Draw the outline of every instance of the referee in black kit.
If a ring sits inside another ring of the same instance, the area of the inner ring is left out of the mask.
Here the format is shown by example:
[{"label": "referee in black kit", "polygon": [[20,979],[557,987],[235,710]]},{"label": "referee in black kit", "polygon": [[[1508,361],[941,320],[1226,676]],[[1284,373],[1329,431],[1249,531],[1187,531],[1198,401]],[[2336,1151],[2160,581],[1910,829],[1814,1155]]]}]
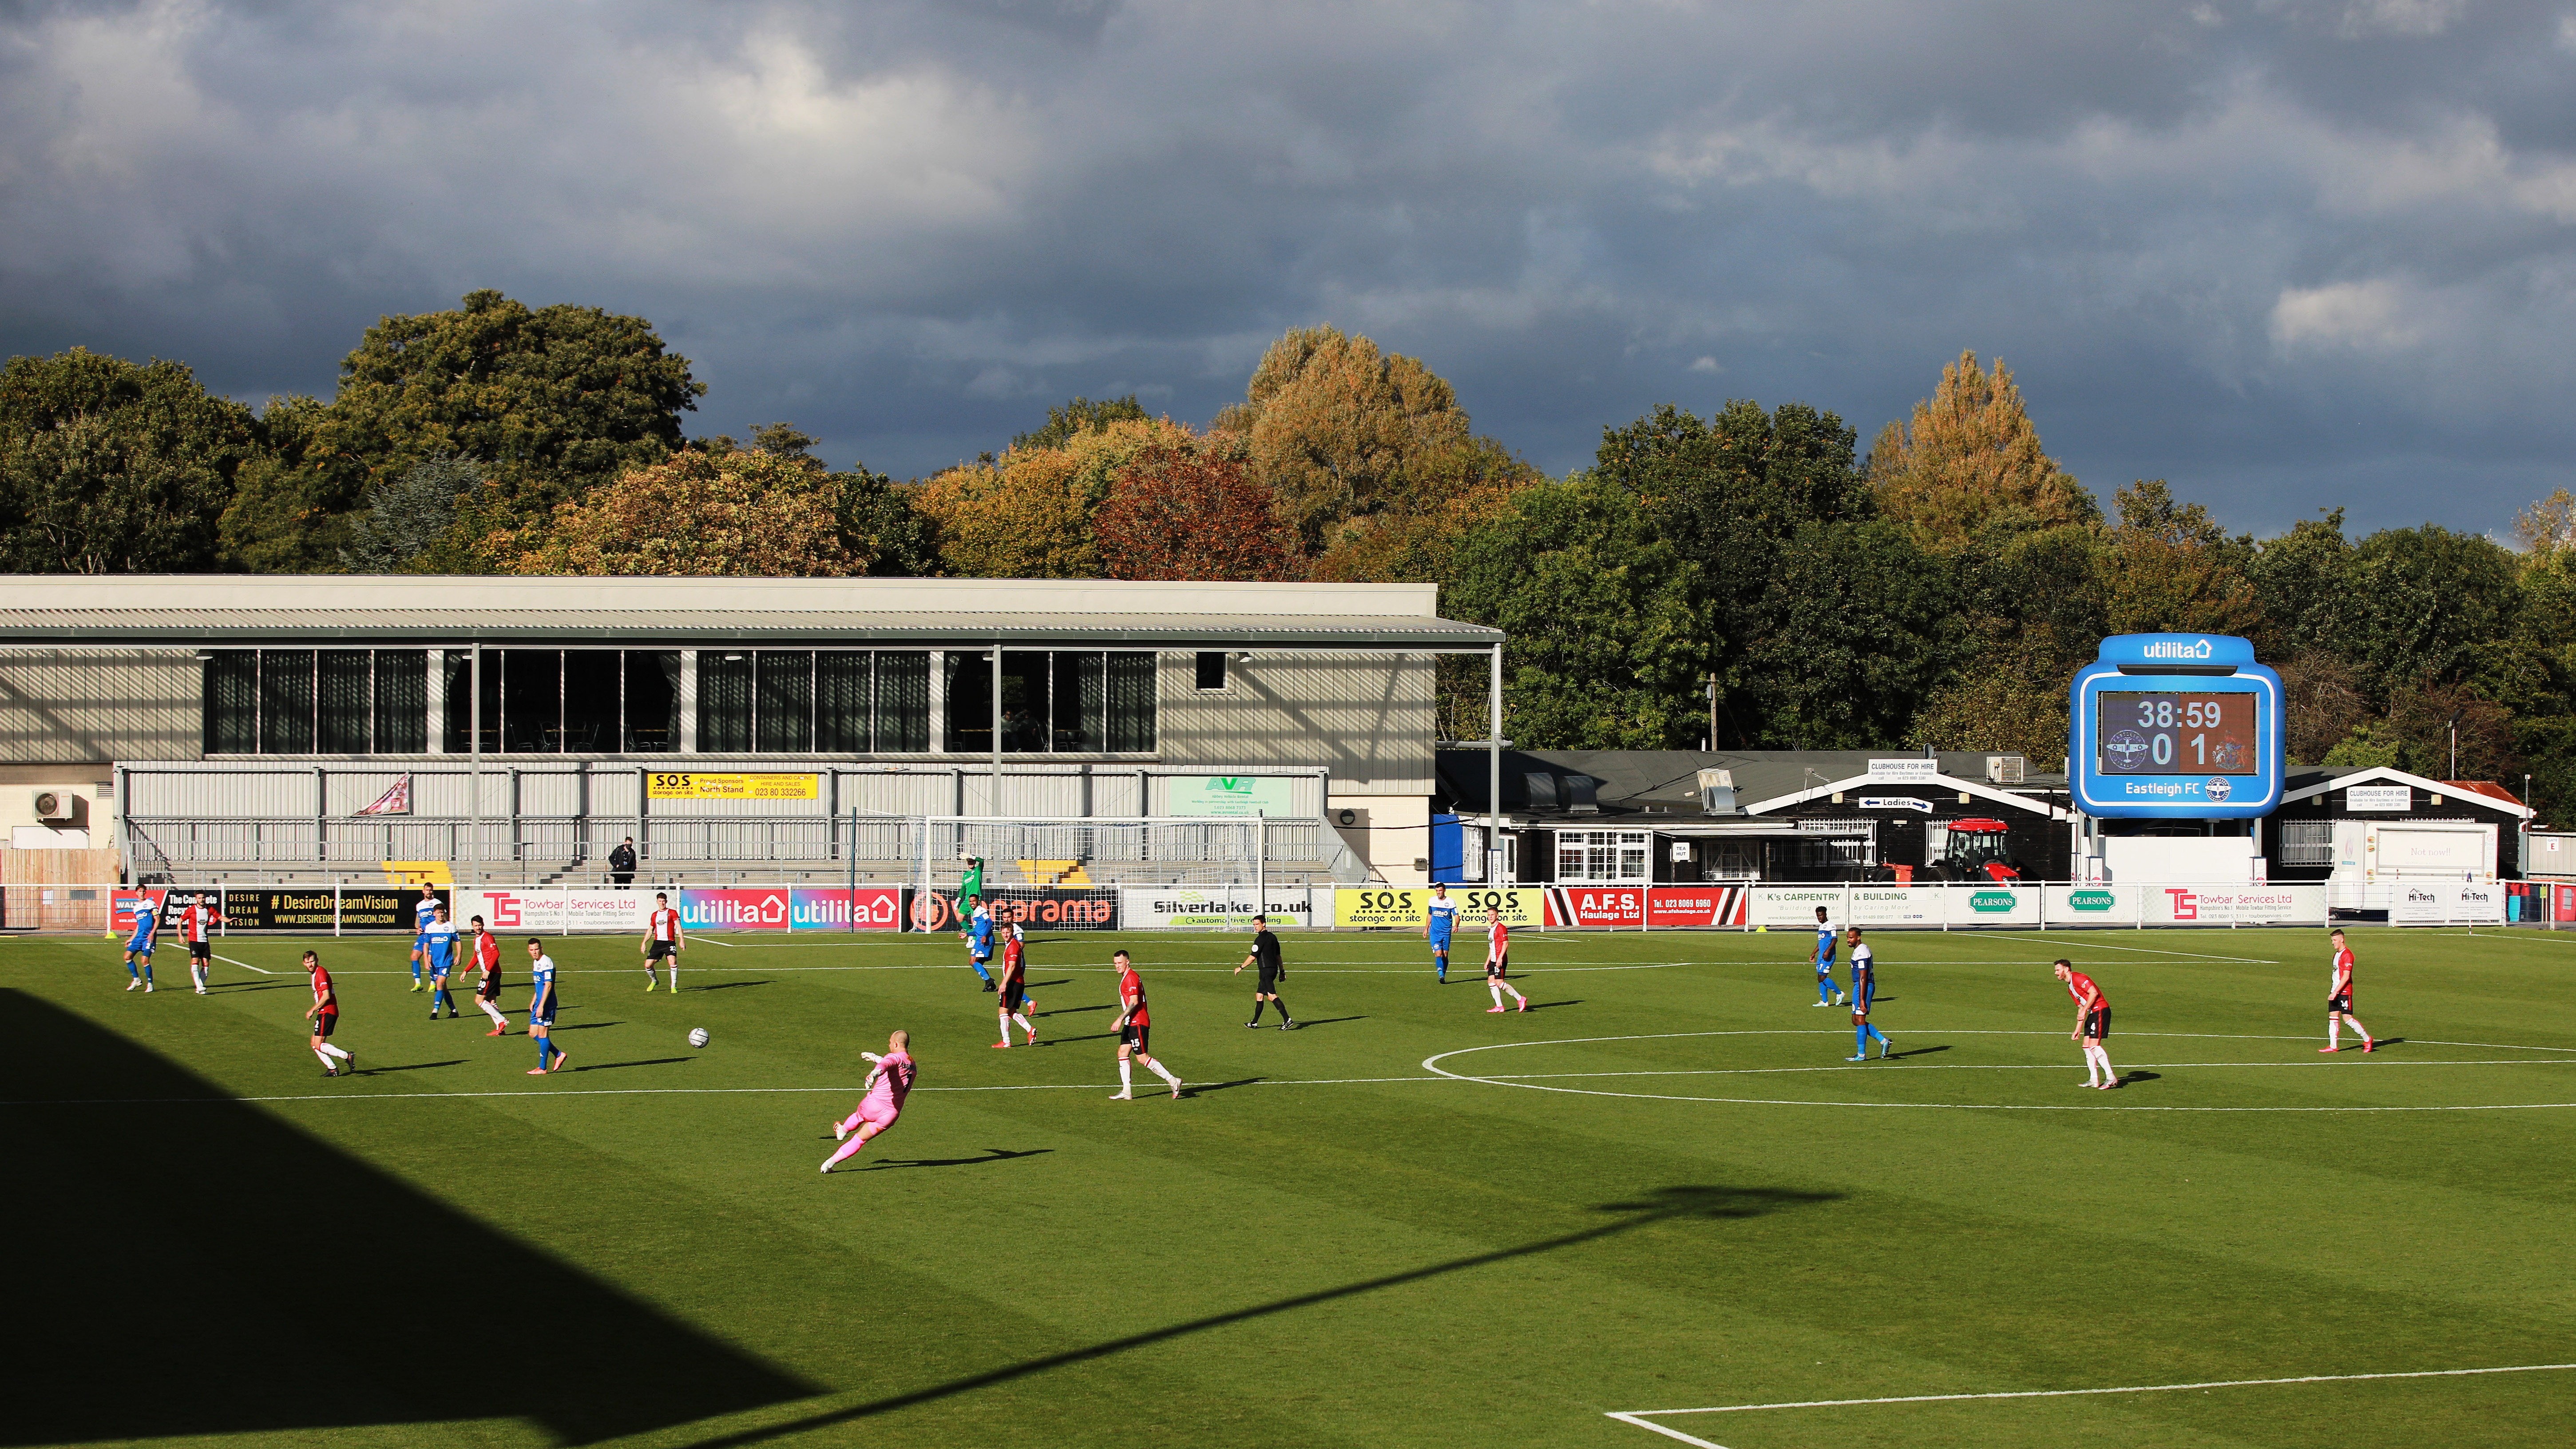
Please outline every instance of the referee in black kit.
[{"label": "referee in black kit", "polygon": [[1255,1001],[1252,1019],[1245,1024],[1247,1028],[1259,1027],[1264,1005],[1276,1005],[1281,1019],[1280,1030],[1295,1030],[1297,1025],[1275,988],[1284,971],[1279,941],[1267,926],[1266,914],[1253,917],[1255,932],[1252,950],[1232,974],[1238,974],[1248,967],[1258,967]]}]

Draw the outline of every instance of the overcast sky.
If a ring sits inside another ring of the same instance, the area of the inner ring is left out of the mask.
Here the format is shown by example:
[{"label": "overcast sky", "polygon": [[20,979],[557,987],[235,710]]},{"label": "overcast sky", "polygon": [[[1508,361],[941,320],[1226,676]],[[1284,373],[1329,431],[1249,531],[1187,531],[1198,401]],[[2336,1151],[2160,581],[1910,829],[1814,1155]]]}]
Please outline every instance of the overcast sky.
[{"label": "overcast sky", "polygon": [[338,360],[379,314],[442,309],[473,287],[646,315],[709,385],[693,434],[787,418],[825,439],[824,456],[910,477],[999,445],[1066,396],[1126,394],[1194,423],[1236,398],[1263,346],[1288,326],[1330,322],[1416,356],[1454,383],[1477,425],[1554,473],[1587,462],[1602,430],[1664,403],[1803,400],[1841,413],[1868,441],[1966,347],[2013,366],[2052,453],[2099,494],[2158,475],[2235,527],[2264,533],[2336,504],[2361,528],[2431,521],[2502,535],[2520,505],[2570,480],[2576,425],[2576,0],[2251,0],[2000,3],[1217,4],[999,0],[844,5],[659,3],[0,3],[0,353],[92,349],[182,359],[229,395],[330,391]]}]

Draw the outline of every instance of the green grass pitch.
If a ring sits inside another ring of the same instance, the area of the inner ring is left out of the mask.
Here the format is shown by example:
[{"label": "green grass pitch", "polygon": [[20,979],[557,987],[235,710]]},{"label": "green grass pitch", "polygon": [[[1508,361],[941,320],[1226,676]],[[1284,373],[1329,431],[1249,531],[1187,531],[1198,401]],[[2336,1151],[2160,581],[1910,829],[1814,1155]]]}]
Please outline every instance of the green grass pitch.
[{"label": "green grass pitch", "polygon": [[[2359,930],[2359,1015],[2395,1046],[2321,1057],[2326,944],[2313,930],[1877,936],[1890,1060],[1851,1067],[1848,1012],[1816,1007],[1805,934],[1523,934],[1513,945],[1533,1011],[1496,1016],[1472,964],[1436,987],[1420,940],[1376,933],[1289,936],[1286,995],[1305,1029],[1248,1031],[1242,936],[1065,935],[1031,943],[1041,1047],[993,1051],[995,1014],[948,937],[700,938],[677,996],[645,991],[631,939],[559,940],[568,1071],[531,1079],[523,947],[508,940],[514,1035],[491,1040],[477,1012],[431,1022],[395,939],[227,939],[211,996],[190,993],[182,953],[163,951],[155,995],[132,992],[110,942],[0,941],[15,1382],[0,1445],[87,1441],[364,1445],[1449,1446],[1650,1449],[1676,1441],[1615,1412],[1720,1446],[2564,1445],[2576,1374],[2557,1371],[1657,1415],[1680,1409],[2503,1368],[2576,1362],[2576,935]],[[874,1049],[908,1028],[922,1076],[900,1125],[834,1176],[816,1173]],[[1133,949],[1152,997],[1155,1052],[1199,1090],[1175,1102],[1140,1070],[1135,1102],[1114,1102],[1110,949]],[[2085,1092],[2055,955],[2094,973],[2114,1005],[2120,1092]],[[362,1075],[327,1081],[303,1042],[305,944],[335,970]]]}]

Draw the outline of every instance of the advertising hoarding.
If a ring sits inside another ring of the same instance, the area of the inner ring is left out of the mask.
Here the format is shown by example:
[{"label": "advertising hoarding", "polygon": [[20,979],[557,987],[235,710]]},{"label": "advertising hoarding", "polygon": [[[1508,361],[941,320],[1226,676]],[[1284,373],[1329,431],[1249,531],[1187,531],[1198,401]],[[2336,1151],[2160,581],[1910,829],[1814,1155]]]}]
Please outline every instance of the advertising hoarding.
[{"label": "advertising hoarding", "polygon": [[651,772],[646,783],[649,800],[815,800],[820,798],[819,775],[806,773],[695,772]]},{"label": "advertising hoarding", "polygon": [[1267,914],[1271,926],[1303,928],[1313,925],[1313,891],[1305,887],[1282,887],[1266,891],[1257,904],[1250,888],[1173,887],[1127,887],[1120,892],[1123,923],[1129,929],[1176,929],[1249,930],[1253,914]]},{"label": "advertising hoarding", "polygon": [[[1333,893],[1334,926],[1420,930],[1430,895],[1429,887],[1337,888]],[[1469,887],[1450,891],[1453,899],[1459,902],[1461,932],[1482,923],[1489,908],[1498,908],[1506,926],[1535,927],[1545,923],[1543,888],[1531,887]]]},{"label": "advertising hoarding", "polygon": [[1545,889],[1545,924],[1551,927],[1632,928],[1645,926],[1645,887],[1562,886]]},{"label": "advertising hoarding", "polygon": [[1746,925],[1750,890],[1744,884],[1655,887],[1648,892],[1648,924],[1655,928],[1738,927]]},{"label": "advertising hoarding", "polygon": [[1281,819],[1292,814],[1292,791],[1296,782],[1282,777],[1230,776],[1177,776],[1166,779],[1168,815],[1176,817],[1207,818],[1249,818],[1258,815]]}]

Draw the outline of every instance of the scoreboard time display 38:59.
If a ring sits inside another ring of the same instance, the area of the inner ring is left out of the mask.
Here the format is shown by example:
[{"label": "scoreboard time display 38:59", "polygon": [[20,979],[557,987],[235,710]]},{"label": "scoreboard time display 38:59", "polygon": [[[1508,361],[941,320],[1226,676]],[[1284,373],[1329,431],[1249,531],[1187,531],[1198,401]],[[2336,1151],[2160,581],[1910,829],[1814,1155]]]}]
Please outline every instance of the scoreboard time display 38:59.
[{"label": "scoreboard time display 38:59", "polygon": [[2102,771],[2111,774],[2254,774],[2259,756],[2256,699],[2250,689],[2188,693],[2141,693],[2104,691],[2095,695],[2100,716],[2096,734]]}]

